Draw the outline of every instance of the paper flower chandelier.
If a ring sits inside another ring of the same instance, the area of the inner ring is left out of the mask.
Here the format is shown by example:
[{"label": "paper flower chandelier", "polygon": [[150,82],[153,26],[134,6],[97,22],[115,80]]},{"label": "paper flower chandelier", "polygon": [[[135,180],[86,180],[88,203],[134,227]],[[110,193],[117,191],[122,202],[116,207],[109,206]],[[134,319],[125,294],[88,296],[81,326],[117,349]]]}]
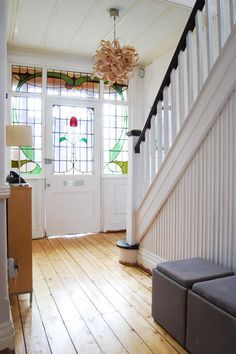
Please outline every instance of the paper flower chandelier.
[{"label": "paper flower chandelier", "polygon": [[133,70],[138,64],[139,59],[138,54],[134,47],[126,45],[122,47],[116,37],[115,25],[116,17],[119,16],[119,11],[116,9],[110,9],[110,16],[114,18],[114,41],[108,41],[102,40],[99,46],[93,59],[93,76],[96,76],[105,81],[108,81],[109,86],[115,83],[120,84],[128,84],[129,76]]}]

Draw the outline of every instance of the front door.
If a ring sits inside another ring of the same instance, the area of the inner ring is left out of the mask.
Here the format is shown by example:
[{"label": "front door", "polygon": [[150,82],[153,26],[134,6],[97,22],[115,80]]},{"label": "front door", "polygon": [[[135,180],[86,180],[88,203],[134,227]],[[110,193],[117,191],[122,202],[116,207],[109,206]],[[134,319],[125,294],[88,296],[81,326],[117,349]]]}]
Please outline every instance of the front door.
[{"label": "front door", "polygon": [[100,231],[100,137],[99,115],[95,103],[68,101],[55,100],[49,102],[47,106],[46,143],[46,159],[45,159],[46,171],[46,235],[61,235],[88,232],[96,232]]}]

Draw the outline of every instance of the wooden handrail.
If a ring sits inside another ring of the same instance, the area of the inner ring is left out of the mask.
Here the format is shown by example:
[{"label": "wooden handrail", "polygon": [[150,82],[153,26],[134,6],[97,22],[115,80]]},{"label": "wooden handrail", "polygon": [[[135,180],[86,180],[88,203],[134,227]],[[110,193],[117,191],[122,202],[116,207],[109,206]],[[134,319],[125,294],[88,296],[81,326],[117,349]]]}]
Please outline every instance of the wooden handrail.
[{"label": "wooden handrail", "polygon": [[202,11],[205,4],[205,0],[197,0],[193,8],[187,23],[185,27],[182,35],[175,51],[169,66],[166,73],[159,90],[153,104],[145,124],[135,147],[135,153],[140,153],[140,145],[142,141],[145,141],[145,136],[146,130],[151,128],[151,120],[153,115],[154,117],[157,113],[157,106],[158,102],[163,100],[163,94],[164,88],[169,86],[170,82],[170,78],[172,70],[177,68],[178,64],[178,57],[180,52],[185,50],[186,46],[186,41],[187,35],[189,31],[193,31],[195,27],[195,17],[198,11]]}]

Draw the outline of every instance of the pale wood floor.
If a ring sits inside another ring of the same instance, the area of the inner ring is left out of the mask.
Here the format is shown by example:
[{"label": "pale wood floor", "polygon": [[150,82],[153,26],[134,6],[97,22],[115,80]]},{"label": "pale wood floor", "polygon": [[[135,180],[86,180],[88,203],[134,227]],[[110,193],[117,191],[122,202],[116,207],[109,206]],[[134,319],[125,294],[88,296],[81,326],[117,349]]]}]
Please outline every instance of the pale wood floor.
[{"label": "pale wood floor", "polygon": [[12,296],[11,300],[14,324],[16,333],[16,354],[29,353],[52,353],[59,354],[82,353],[92,354],[101,353],[132,353],[136,354],[153,353],[187,353],[151,318],[151,276],[138,268],[123,266],[118,263],[118,250],[114,243],[125,235],[120,233],[109,233],[67,238],[52,238],[33,241],[34,294],[32,308],[29,307],[29,295]]}]

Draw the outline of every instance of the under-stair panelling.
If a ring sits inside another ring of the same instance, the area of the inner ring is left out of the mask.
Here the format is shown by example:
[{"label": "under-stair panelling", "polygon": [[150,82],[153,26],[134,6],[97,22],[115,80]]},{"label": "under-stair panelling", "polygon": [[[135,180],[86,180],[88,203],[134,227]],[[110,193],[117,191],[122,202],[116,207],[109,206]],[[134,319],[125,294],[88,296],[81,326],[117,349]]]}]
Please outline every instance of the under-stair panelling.
[{"label": "under-stair panelling", "polygon": [[[155,219],[149,228],[140,244],[139,260],[145,267],[155,266],[155,260],[163,259],[171,260],[196,256],[200,256],[236,270],[236,188],[235,184],[236,166],[236,124],[235,120],[236,112],[236,94],[234,90],[225,104],[214,124],[187,167]],[[154,259],[149,264],[145,264],[145,253]]]}]

